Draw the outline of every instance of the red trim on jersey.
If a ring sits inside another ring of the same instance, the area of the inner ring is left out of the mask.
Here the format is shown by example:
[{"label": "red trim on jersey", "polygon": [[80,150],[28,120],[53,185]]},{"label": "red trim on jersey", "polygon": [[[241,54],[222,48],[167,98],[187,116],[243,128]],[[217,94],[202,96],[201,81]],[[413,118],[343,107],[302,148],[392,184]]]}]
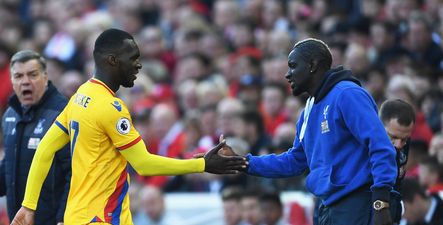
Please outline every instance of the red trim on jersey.
[{"label": "red trim on jersey", "polygon": [[89,81],[93,83],[98,84],[104,87],[115,97],[115,93],[108,87],[102,82],[96,79],[92,78],[89,80]]},{"label": "red trim on jersey", "polygon": [[136,144],[141,140],[141,136],[139,136],[139,137],[127,144],[123,146],[116,148],[121,151],[126,149]]},{"label": "red trim on jersey", "polygon": [[113,192],[109,198],[107,203],[104,209],[104,219],[106,223],[112,222],[114,210],[117,208],[120,194],[122,194],[122,191],[127,180],[127,173],[126,169],[124,169],[121,174],[118,180],[115,191]]}]

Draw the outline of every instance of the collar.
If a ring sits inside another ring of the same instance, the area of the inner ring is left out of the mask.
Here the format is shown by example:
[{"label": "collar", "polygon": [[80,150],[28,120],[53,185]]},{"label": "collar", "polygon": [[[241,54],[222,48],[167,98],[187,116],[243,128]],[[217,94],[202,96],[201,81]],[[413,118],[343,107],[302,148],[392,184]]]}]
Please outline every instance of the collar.
[{"label": "collar", "polygon": [[114,92],[103,82],[95,78],[91,78],[89,81],[89,82],[103,86],[106,90],[108,90],[109,93],[110,91],[111,95],[115,96],[114,97],[116,96]]}]

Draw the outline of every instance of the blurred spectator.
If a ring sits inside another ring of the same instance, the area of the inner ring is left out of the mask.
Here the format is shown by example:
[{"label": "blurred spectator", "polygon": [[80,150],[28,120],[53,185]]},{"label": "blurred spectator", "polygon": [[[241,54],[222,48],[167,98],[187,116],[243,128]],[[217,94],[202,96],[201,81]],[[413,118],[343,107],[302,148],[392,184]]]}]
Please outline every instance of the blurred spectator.
[{"label": "blurred spectator", "polygon": [[12,55],[10,51],[6,45],[3,45],[0,41],[0,80],[4,81],[5,82],[0,82],[0,112],[3,112],[6,108],[8,100],[8,99],[12,93],[13,92],[11,82],[7,82],[10,78],[9,65],[9,59]]},{"label": "blurred spectator", "polygon": [[[152,129],[152,136],[147,138],[150,144],[149,149],[150,153],[156,154],[173,158],[179,158],[186,147],[186,141],[182,123],[179,118],[176,110],[169,105],[165,104],[159,104],[154,106],[150,115],[150,129]],[[137,176],[147,184],[156,186],[160,188],[165,188],[172,177],[160,176],[145,177]]]},{"label": "blurred spectator", "polygon": [[250,146],[250,153],[254,155],[258,155],[262,151],[270,146],[271,139],[269,135],[265,132],[264,125],[262,117],[259,112],[255,111],[248,111],[243,114],[243,119],[245,123],[245,139]]},{"label": "blurred spectator", "polygon": [[242,197],[241,193],[242,191],[240,187],[230,186],[231,187],[226,187],[222,192],[221,194],[224,214],[223,213],[225,225],[240,225],[242,218],[241,202],[240,202]]},{"label": "blurred spectator", "polygon": [[241,115],[245,112],[244,106],[239,100],[232,98],[225,98],[217,105],[217,126],[220,134],[224,134],[227,137],[233,136],[238,137],[242,137],[245,135],[245,131],[244,122]]},{"label": "blurred spectator", "polygon": [[162,225],[183,224],[183,219],[166,211],[165,204],[164,196],[162,192],[159,188],[152,186],[144,186],[140,192],[141,204],[141,208],[139,212],[134,216],[134,225]]},{"label": "blurred spectator", "polygon": [[443,164],[443,134],[441,133],[437,133],[432,139],[429,150],[429,154],[432,156],[436,157],[439,163],[442,164]]},{"label": "blurred spectator", "polygon": [[411,136],[412,139],[417,139],[424,140],[429,145],[433,135],[432,131],[426,121],[424,114],[420,109],[417,104],[417,100],[415,94],[414,96],[414,91],[416,87],[415,84],[410,77],[403,75],[397,75],[392,77],[387,86],[386,95],[387,99],[393,99],[398,98],[403,100],[411,104],[416,112],[416,121],[415,126],[413,132]]},{"label": "blurred spectator", "polygon": [[285,99],[288,93],[287,88],[279,83],[269,83],[264,86],[262,94],[262,100],[261,111],[264,121],[266,133],[273,137],[276,127],[288,119],[285,113],[284,109]]},{"label": "blurred spectator", "polygon": [[73,70],[64,73],[60,79],[60,84],[59,86],[62,94],[69,99],[73,94],[77,91],[78,87],[86,81],[81,73],[77,71]]},{"label": "blurred spectator", "polygon": [[[411,13],[408,22],[408,31],[406,39],[405,47],[412,53],[414,60],[424,63],[430,66],[435,69],[442,69],[440,68],[443,58],[443,51],[439,47],[432,39],[432,26],[429,21],[424,14],[418,11],[413,11],[415,12]],[[407,0],[410,1],[416,1],[414,0]]]},{"label": "blurred spectator", "polygon": [[439,164],[439,163],[435,157],[428,157],[419,162],[419,179],[420,185],[421,185],[426,188],[428,193],[443,196],[443,165]]},{"label": "blurred spectator", "polygon": [[422,160],[428,156],[428,146],[426,142],[422,140],[417,140],[411,139],[410,143],[409,144],[409,155],[405,170],[406,170],[406,177],[414,178],[418,178],[419,174],[419,164]]},{"label": "blurred spectator", "polygon": [[161,30],[159,27],[151,26],[147,26],[140,31],[140,45],[141,57],[145,60],[158,60],[167,68],[169,73],[173,73],[175,68],[177,59],[176,59],[174,54],[166,48],[166,42],[164,38]]},{"label": "blurred spectator", "polygon": [[248,189],[243,192],[241,199],[241,205],[242,221],[243,219],[242,225],[260,225],[261,221],[262,213],[260,209],[259,198],[261,194],[261,190],[257,189]]},{"label": "blurred spectator", "polygon": [[436,88],[433,88],[426,93],[425,92],[421,104],[421,109],[423,112],[430,127],[434,134],[440,131],[441,131],[441,117],[440,115],[443,110],[443,94],[441,90]]},{"label": "blurred spectator", "polygon": [[260,209],[262,217],[262,224],[265,225],[289,225],[284,220],[283,216],[284,212],[283,205],[280,199],[280,195],[278,193],[270,192],[268,193],[264,193],[260,196],[259,201]]},{"label": "blurred spectator", "polygon": [[347,44],[343,42],[332,42],[328,44],[331,52],[332,58],[332,63],[331,67],[334,68],[340,65],[343,65],[344,63],[345,57],[345,53],[347,46]]},{"label": "blurred spectator", "polygon": [[386,80],[387,80],[385,72],[381,69],[375,68],[373,68],[369,70],[367,79],[365,83],[364,82],[364,87],[367,89],[374,99],[378,107],[379,106],[380,106],[382,102],[386,100],[385,90],[386,88]]},{"label": "blurred spectator", "polygon": [[[386,62],[388,58],[396,52],[401,51],[405,51],[403,47],[398,43],[396,35],[395,29],[395,25],[385,21],[379,21],[381,22],[376,22],[371,25],[370,30],[370,34],[372,41],[372,45],[370,51],[369,50],[370,55],[370,59],[373,65],[377,66],[382,68],[386,66]],[[368,0],[364,1],[368,3]],[[375,2],[377,1],[369,0]]]},{"label": "blurred spectator", "polygon": [[239,82],[239,88],[237,94],[237,98],[238,98],[242,101],[245,106],[247,110],[258,110],[261,101],[262,85],[263,87],[261,77],[248,74],[244,74],[246,75],[241,76]]},{"label": "blurred spectator", "polygon": [[413,225],[439,225],[443,223],[443,201],[438,195],[434,195],[430,196],[425,193],[425,189],[421,187],[417,180],[411,179],[405,179],[403,182],[403,186],[402,193],[405,209],[403,217],[405,221],[400,224]]}]

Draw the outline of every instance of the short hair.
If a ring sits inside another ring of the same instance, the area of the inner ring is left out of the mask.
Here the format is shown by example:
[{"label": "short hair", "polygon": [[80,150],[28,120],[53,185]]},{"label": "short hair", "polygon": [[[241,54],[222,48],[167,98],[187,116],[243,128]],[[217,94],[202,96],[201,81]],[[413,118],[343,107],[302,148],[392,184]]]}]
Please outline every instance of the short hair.
[{"label": "short hair", "polygon": [[415,123],[415,119],[416,117],[415,112],[411,105],[407,103],[407,102],[400,99],[391,99],[384,102],[383,102],[380,108],[380,113],[379,111],[380,118],[384,124],[388,123],[391,119],[397,119],[398,123],[403,126],[408,126],[412,123]]},{"label": "short hair", "polygon": [[118,51],[123,45],[123,41],[127,39],[134,40],[133,36],[125,31],[117,29],[108,29],[101,33],[96,40],[93,52],[94,57],[101,53],[107,53],[111,51]]},{"label": "short hair", "polygon": [[241,187],[237,186],[229,186],[225,188],[221,191],[222,201],[228,201],[232,200],[236,201],[240,201],[242,197],[242,191]]},{"label": "short hair", "polygon": [[265,129],[264,122],[263,118],[261,114],[255,110],[249,110],[243,113],[243,119],[246,123],[255,125],[255,129],[260,133],[262,133]]},{"label": "short hair", "polygon": [[417,180],[413,178],[405,178],[402,182],[402,184],[401,193],[404,201],[407,202],[412,202],[414,201],[414,197],[417,195],[421,196],[421,197],[426,199],[429,197],[428,196],[425,191],[425,188],[421,186]]},{"label": "short hair", "polygon": [[427,157],[421,160],[421,162],[419,162],[420,166],[424,166],[428,168],[430,172],[436,173],[438,176],[438,181],[441,182],[443,181],[443,165],[441,165],[436,157],[432,156],[427,156]]},{"label": "short hair", "polygon": [[319,66],[322,66],[327,69],[330,69],[332,64],[332,55],[330,50],[327,44],[321,40],[313,38],[308,38],[298,42],[294,45],[293,50],[298,49],[302,50],[299,52],[307,59],[318,59],[320,62]]},{"label": "short hair", "polygon": [[279,194],[275,192],[264,192],[259,198],[259,203],[268,202],[272,203],[280,208],[283,208],[283,205]]},{"label": "short hair", "polygon": [[37,60],[40,65],[42,71],[46,71],[46,61],[44,57],[43,57],[38,53],[32,50],[23,50],[16,53],[11,57],[10,68],[17,62],[24,63],[26,62],[34,59]]}]

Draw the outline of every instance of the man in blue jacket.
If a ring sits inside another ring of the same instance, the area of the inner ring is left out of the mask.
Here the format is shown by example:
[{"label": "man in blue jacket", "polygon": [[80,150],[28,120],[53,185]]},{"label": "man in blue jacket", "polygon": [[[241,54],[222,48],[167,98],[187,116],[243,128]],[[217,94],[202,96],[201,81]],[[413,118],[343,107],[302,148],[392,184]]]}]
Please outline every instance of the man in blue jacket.
[{"label": "man in blue jacket", "polygon": [[370,94],[362,88],[358,80],[352,76],[352,72],[341,67],[331,69],[332,57],[329,48],[323,41],[310,38],[296,43],[288,57],[288,71],[285,77],[290,84],[294,97],[307,92],[310,96],[296,126],[297,132],[293,145],[288,151],[278,155],[274,154],[259,156],[246,155],[250,165],[246,172],[252,175],[274,178],[288,177],[302,174],[308,168],[310,172],[306,180],[306,188],[320,200],[314,216],[314,225],[385,225],[392,224],[389,208],[390,194],[397,176],[396,153],[381,122],[378,117],[376,104]]},{"label": "man in blue jacket", "polygon": [[[67,103],[67,99],[60,94],[48,79],[45,59],[34,51],[24,50],[13,55],[10,65],[11,80],[15,94],[9,99],[9,106],[2,118],[2,129],[4,137],[5,157],[0,163],[0,196],[6,195],[8,215],[11,220],[20,208],[23,200],[28,173],[36,149],[40,141],[55,119]],[[57,153],[49,174],[43,186],[43,190],[39,200],[38,209],[35,215],[35,224],[42,225],[49,225],[62,224],[71,175],[70,164],[70,153],[67,145],[65,148]]]}]

